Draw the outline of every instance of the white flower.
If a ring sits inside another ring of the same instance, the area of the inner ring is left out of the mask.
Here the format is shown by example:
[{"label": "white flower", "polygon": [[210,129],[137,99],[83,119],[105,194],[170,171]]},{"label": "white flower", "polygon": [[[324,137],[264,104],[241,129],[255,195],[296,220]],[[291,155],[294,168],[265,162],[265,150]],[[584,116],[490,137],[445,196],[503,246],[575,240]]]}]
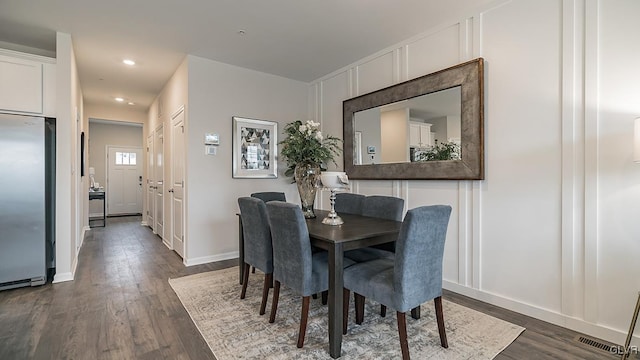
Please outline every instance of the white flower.
[{"label": "white flower", "polygon": [[302,133],[303,133],[307,131],[307,126],[305,125],[300,125],[298,130]]},{"label": "white flower", "polygon": [[320,131],[318,131],[315,135],[316,140],[321,141],[323,140],[322,132]]}]

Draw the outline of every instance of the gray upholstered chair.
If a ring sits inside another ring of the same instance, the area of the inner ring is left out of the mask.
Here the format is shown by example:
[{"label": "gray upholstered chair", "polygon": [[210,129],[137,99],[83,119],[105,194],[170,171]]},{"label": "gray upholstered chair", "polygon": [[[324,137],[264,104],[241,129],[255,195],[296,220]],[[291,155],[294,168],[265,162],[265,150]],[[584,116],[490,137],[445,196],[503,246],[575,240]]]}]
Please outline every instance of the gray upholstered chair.
[{"label": "gray upholstered chair", "polygon": [[360,215],[362,214],[363,200],[365,199],[365,195],[358,194],[352,193],[337,193],[334,206],[335,211],[339,213],[355,214]]},{"label": "gray upholstered chair", "polygon": [[446,233],[452,207],[443,205],[419,207],[408,211],[398,236],[395,259],[379,259],[350,266],[344,270],[345,306],[343,332],[346,332],[349,291],[356,293],[356,323],[361,324],[364,313],[364,299],[368,297],[386,306],[396,309],[399,335],[403,359],[409,359],[405,313],[434,298],[437,323],[442,347],[448,347],[444,325],[442,305],[442,268]]},{"label": "gray upholstered chair", "polygon": [[265,275],[264,279],[262,300],[260,308],[260,315],[265,314],[266,303],[272,282],[274,268],[273,263],[273,255],[271,234],[270,229],[266,206],[265,202],[257,198],[251,197],[242,197],[238,199],[243,227],[244,247],[244,277],[242,285],[241,300],[245,298],[248,281],[250,265],[262,271]]},{"label": "gray upholstered chair", "polygon": [[[366,216],[389,220],[402,221],[402,216],[404,205],[404,199],[390,196],[373,195],[364,197],[362,201],[362,208],[361,215]],[[395,249],[395,242],[391,242],[383,244],[361,249],[350,250],[345,253],[345,257],[358,262],[370,261],[379,258],[391,258]]]},{"label": "gray upholstered chair", "polygon": [[286,197],[284,193],[282,192],[257,192],[251,194],[251,197],[258,198],[265,202],[265,203],[269,201],[286,201]]},{"label": "gray upholstered chair", "polygon": [[[307,225],[301,209],[298,205],[277,201],[273,201],[266,204],[271,228],[273,244],[274,268],[274,288],[271,312],[269,322],[275,322],[281,283],[303,297],[300,325],[297,344],[298,349],[303,346],[306,329],[310,298],[312,294],[328,290],[328,256],[327,251],[312,253]],[[345,259],[345,266],[353,264]]]}]

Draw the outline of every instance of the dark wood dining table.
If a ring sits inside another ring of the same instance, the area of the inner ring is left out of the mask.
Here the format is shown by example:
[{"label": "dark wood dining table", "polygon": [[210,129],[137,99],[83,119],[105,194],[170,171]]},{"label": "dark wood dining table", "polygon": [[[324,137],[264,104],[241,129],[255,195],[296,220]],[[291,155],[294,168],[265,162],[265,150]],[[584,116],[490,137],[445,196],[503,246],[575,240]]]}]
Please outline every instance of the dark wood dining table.
[{"label": "dark wood dining table", "polygon": [[[315,219],[307,219],[307,227],[309,232],[311,244],[328,252],[329,290],[328,300],[329,326],[329,353],[333,359],[341,356],[343,310],[343,260],[345,251],[396,241],[402,222],[349,214],[339,214],[345,222],[341,225],[333,226],[321,223],[329,212],[324,210],[314,210],[316,215]],[[242,281],[242,272],[244,260],[244,253],[242,225],[240,215],[239,219],[240,281]]]}]

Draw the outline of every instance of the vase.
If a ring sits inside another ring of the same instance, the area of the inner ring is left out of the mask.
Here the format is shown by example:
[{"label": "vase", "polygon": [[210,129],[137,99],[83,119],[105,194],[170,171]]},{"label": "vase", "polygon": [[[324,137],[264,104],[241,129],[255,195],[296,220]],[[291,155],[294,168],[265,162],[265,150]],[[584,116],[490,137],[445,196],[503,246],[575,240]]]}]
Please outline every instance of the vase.
[{"label": "vase", "polygon": [[315,218],[316,216],[313,210],[317,189],[317,182],[319,178],[321,169],[319,164],[307,163],[303,163],[296,165],[294,172],[295,179],[300,197],[302,210],[305,218],[309,219],[311,218]]}]

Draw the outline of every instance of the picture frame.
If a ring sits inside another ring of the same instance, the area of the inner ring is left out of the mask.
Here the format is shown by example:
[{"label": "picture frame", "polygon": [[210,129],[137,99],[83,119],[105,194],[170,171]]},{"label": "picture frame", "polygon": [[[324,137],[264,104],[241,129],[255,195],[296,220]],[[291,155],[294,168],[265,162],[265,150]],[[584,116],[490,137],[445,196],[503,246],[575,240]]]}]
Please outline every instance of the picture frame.
[{"label": "picture frame", "polygon": [[232,174],[233,178],[277,178],[277,145],[278,123],[274,121],[261,120],[242,117],[234,116],[232,120],[233,124],[233,131]]}]

